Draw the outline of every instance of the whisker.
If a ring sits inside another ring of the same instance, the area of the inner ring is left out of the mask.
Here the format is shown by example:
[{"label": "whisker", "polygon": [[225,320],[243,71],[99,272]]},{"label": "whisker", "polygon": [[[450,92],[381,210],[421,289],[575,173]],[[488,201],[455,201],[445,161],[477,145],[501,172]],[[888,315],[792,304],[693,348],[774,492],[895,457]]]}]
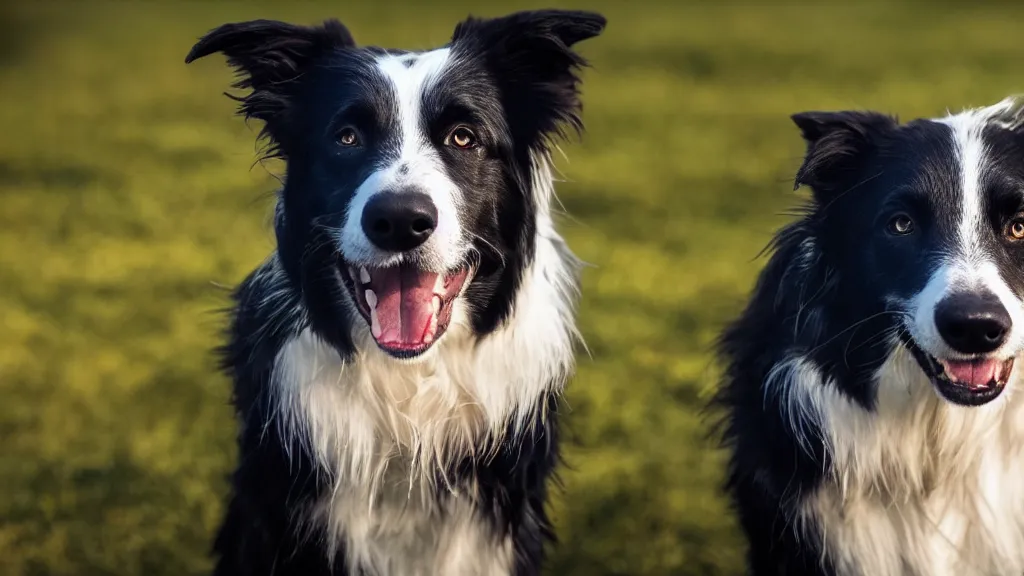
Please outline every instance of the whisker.
[{"label": "whisker", "polygon": [[[500,260],[503,266],[507,265],[507,262],[503,253],[496,246],[480,235],[469,231],[470,236],[476,240],[480,242],[489,248]],[[478,255],[479,253],[478,249],[477,251]]]},{"label": "whisker", "polygon": [[855,330],[864,324],[874,319],[888,315],[901,315],[905,313],[898,311],[884,311],[869,316],[858,321],[840,331],[824,342],[808,351],[808,355],[818,351],[852,330]]}]

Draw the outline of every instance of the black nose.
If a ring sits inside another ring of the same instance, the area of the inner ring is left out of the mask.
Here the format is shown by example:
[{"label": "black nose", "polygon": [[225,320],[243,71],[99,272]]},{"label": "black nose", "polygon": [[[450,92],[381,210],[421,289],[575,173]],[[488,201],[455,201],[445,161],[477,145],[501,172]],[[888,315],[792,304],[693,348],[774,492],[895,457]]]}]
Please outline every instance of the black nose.
[{"label": "black nose", "polygon": [[956,351],[967,354],[978,354],[991,352],[1003,344],[1012,326],[1010,315],[994,294],[983,292],[981,293],[963,293],[951,295],[940,302],[935,309],[935,320],[938,331],[947,344]]},{"label": "black nose", "polygon": [[411,250],[423,244],[433,232],[437,225],[437,209],[428,195],[418,192],[384,192],[375,195],[364,207],[361,220],[361,225],[368,239],[380,249],[393,252],[403,252]]}]

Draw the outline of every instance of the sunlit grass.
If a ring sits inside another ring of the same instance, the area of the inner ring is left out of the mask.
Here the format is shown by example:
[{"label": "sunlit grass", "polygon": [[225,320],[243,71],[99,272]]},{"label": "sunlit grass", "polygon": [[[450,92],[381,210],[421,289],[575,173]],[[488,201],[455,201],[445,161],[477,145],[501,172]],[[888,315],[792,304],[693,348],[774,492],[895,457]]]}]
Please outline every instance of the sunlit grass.
[{"label": "sunlit grass", "polygon": [[[235,284],[273,248],[268,222],[275,179],[253,161],[255,126],[247,129],[221,94],[232,79],[222,60],[214,58],[186,67],[182,61],[195,37],[223,21],[267,17],[309,22],[338,15],[364,43],[421,48],[445,42],[455,22],[468,12],[491,15],[537,3],[403,3],[379,0],[371,3],[38,3],[0,16],[0,311],[0,574],[201,575],[210,565],[205,553],[220,515],[234,452],[228,383],[213,368],[226,293],[220,286]],[[787,115],[808,108],[877,108],[911,117],[995,101],[1024,84],[1018,31],[1024,8],[892,3],[791,6],[649,3],[597,0],[571,4],[604,10],[610,22],[606,35],[581,47],[595,65],[585,76],[587,136],[565,146],[562,228],[588,267],[580,322],[593,357],[584,357],[570,390],[564,487],[552,506],[562,542],[551,561],[551,574],[598,575],[737,574],[743,548],[719,491],[721,455],[710,448],[701,411],[717,370],[708,351],[717,331],[738,309],[759,267],[757,253],[799,198],[790,187],[803,147]]]}]

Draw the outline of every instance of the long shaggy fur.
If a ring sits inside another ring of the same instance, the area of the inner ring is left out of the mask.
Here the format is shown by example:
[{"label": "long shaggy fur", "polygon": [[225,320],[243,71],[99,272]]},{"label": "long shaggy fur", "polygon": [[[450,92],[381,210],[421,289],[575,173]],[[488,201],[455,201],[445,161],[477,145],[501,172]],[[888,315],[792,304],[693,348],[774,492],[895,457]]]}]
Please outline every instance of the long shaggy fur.
[{"label": "long shaggy fur", "polygon": [[[570,47],[601,32],[605,19],[585,12],[535,11],[490,20],[470,19],[459,25],[449,45],[423,53],[356,47],[346,28],[334,20],[316,28],[261,21],[224,25],[200,40],[187,60],[222,51],[241,77],[235,86],[251,90],[241,98],[240,114],[263,121],[272,153],[288,161],[288,173],[275,210],[276,251],[239,286],[223,365],[234,381],[234,400],[241,423],[233,495],[215,545],[218,576],[357,575],[536,575],[553,532],[545,508],[548,486],[558,462],[558,398],[573,369],[579,263],[555,229],[550,209],[554,191],[548,149],[564,125],[581,130],[578,69],[586,63]],[[468,282],[447,304],[439,299],[432,316],[437,337],[416,353],[396,352],[382,342],[375,297],[367,270],[436,275],[445,285],[463,270]],[[362,217],[373,199],[396,194],[429,202],[439,214],[428,241],[403,251],[386,250],[371,238]],[[479,144],[456,150],[449,142],[453,127],[470,127]],[[357,135],[341,145],[331,132]],[[441,331],[440,306],[451,306]]]}]

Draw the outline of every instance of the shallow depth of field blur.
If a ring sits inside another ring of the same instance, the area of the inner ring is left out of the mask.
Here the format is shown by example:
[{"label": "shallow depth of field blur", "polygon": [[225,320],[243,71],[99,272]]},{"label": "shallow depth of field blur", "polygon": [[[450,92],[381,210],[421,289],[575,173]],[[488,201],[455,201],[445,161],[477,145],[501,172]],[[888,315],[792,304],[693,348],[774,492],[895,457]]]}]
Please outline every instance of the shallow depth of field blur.
[{"label": "shallow depth of field blur", "polygon": [[[253,166],[256,123],[247,128],[224,95],[232,76],[219,55],[185,66],[182,60],[197,36],[225,21],[272,17],[310,24],[334,15],[346,22],[361,43],[416,49],[445,44],[457,19],[545,5],[537,2],[358,1],[320,3],[142,2],[4,3],[0,16],[0,575],[189,575],[207,572],[210,536],[218,524],[235,455],[228,382],[215,371],[211,349],[218,341],[227,286],[235,284],[273,248],[269,218],[279,165]],[[711,575],[740,573],[743,544],[719,491],[722,457],[706,439],[707,419],[700,410],[715,385],[716,368],[708,350],[719,328],[739,309],[763,261],[756,255],[803,193],[792,193],[792,177],[804,149],[789,114],[806,109],[877,108],[907,119],[995,101],[1024,87],[1024,50],[1019,42],[1024,5],[928,3],[749,4],[550,0],[550,4],[600,9],[610,20],[605,35],[580,45],[594,66],[584,74],[586,137],[563,145],[562,230],[587,263],[580,323],[589,348],[569,389],[564,487],[551,506],[561,542],[551,555],[550,575]]]}]

